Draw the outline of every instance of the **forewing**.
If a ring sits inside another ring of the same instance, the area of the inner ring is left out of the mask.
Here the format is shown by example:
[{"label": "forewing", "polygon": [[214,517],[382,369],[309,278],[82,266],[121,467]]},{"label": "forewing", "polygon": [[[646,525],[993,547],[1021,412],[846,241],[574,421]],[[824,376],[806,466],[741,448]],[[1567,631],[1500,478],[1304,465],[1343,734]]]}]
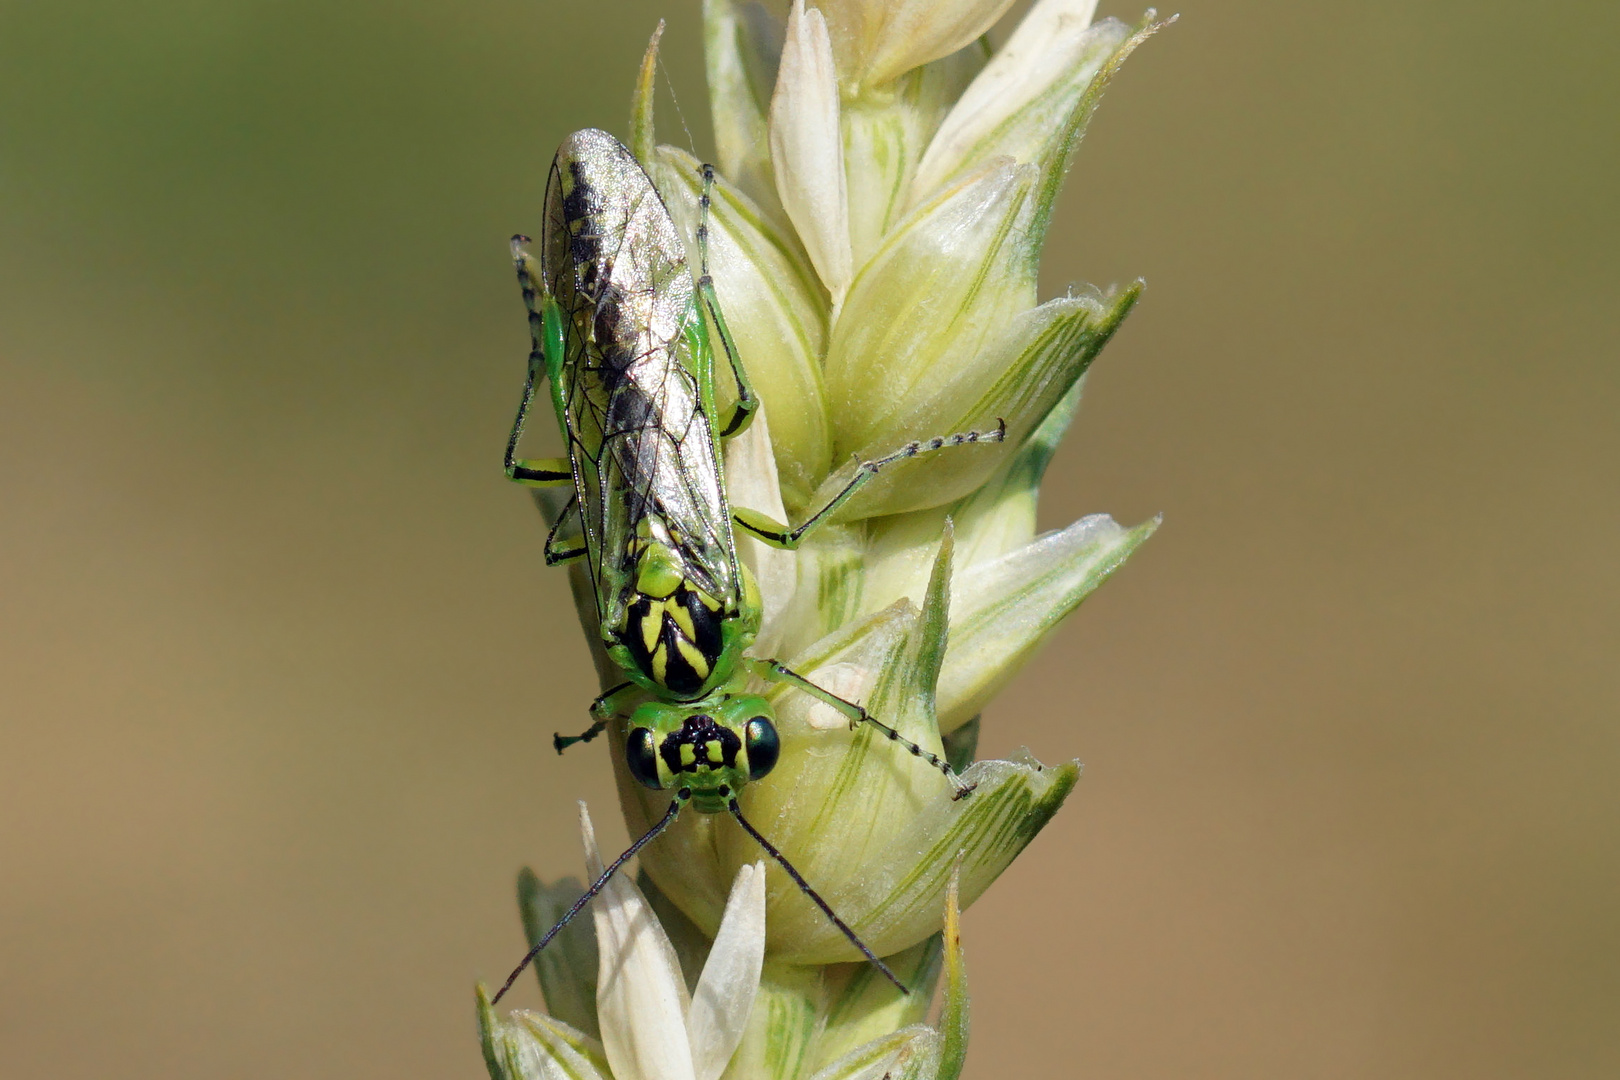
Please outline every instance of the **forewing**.
[{"label": "forewing", "polygon": [[692,283],[679,234],[652,183],[627,149],[606,133],[587,129],[569,136],[557,154],[550,178],[542,253],[547,287],[569,320],[568,345],[564,359],[565,421],[599,612],[605,625],[615,625],[622,610],[622,586],[631,570],[627,545],[643,520],[681,556],[693,581],[722,601],[737,594],[729,517],[714,440],[692,357],[687,356],[686,327],[697,317]]}]

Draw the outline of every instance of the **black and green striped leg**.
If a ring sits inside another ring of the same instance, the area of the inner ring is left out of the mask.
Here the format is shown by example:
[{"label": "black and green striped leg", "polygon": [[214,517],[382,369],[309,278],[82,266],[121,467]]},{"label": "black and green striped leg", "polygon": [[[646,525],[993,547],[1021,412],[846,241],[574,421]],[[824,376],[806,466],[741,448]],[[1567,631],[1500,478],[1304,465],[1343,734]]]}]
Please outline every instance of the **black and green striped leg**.
[{"label": "black and green striped leg", "polygon": [[832,515],[885,467],[907,459],[949,448],[979,443],[999,443],[1005,439],[1006,421],[998,419],[996,428],[991,431],[969,431],[912,442],[887,455],[860,463],[853,477],[843,488],[799,525],[791,528],[758,511],[739,507],[733,508],[733,521],[738,528],[774,547],[793,550],[813,531],[830,520]]},{"label": "black and green striped leg", "polygon": [[953,799],[960,799],[971,793],[977,785],[963,782],[948,762],[905,737],[893,728],[876,719],[861,706],[842,698],[819,686],[775,660],[751,660],[744,660],[754,673],[770,681],[786,683],[828,705],[849,718],[852,728],[861,723],[867,723],[884,734],[889,740],[907,749],[912,755],[925,761],[943,773],[956,789]]},{"label": "black and green striped leg", "polygon": [[522,247],[529,239],[518,234],[511,241],[514,263],[527,311],[531,335],[531,348],[522,399],[505,449],[504,464],[506,475],[515,482],[534,487],[551,487],[574,483],[572,464],[568,458],[549,458],[527,459],[517,457],[516,453],[537,388],[546,379],[543,318],[538,308],[533,259]]},{"label": "black and green striped leg", "polygon": [[705,163],[702,167],[703,187],[699,202],[700,213],[697,235],[700,269],[696,291],[713,325],[734,377],[738,398],[732,410],[718,425],[718,438],[726,439],[741,433],[748,426],[757,410],[759,402],[740,360],[736,345],[722,314],[709,268],[709,223],[714,182],[714,168]]},{"label": "black and green striped leg", "polygon": [[593,720],[592,726],[578,736],[563,736],[559,733],[554,734],[554,746],[559,755],[572,744],[590,742],[604,731],[609,720],[621,711],[616,703],[626,694],[636,689],[636,684],[626,681],[611,688],[596,698],[592,703],[589,710]]},{"label": "black and green striped leg", "polygon": [[563,536],[562,531],[564,524],[572,518],[578,521],[578,504],[577,491],[570,496],[562,511],[549,529],[544,549],[546,566],[558,565],[584,557],[588,552],[582,533]]}]

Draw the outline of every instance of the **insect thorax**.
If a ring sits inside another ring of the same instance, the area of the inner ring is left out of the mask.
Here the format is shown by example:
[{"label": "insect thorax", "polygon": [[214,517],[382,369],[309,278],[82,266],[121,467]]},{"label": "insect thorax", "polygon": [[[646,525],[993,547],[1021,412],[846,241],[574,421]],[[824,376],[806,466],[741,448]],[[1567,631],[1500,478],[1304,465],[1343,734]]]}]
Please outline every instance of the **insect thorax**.
[{"label": "insect thorax", "polygon": [[644,533],[630,540],[627,553],[631,567],[620,625],[609,628],[610,650],[632,678],[661,696],[689,700],[704,696],[732,678],[736,659],[752,640],[756,629],[734,597],[718,597],[705,590],[684,570],[682,560],[665,543]]}]

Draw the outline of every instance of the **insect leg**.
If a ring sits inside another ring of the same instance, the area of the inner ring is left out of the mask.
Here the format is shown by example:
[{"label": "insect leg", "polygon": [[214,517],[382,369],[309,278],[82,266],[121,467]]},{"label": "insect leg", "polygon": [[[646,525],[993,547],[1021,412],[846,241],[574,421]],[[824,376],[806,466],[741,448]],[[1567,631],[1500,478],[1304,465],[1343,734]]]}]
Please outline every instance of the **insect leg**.
[{"label": "insect leg", "polygon": [[953,799],[960,799],[971,793],[977,785],[964,783],[948,762],[903,736],[895,729],[875,718],[862,706],[838,696],[814,683],[775,660],[744,659],[752,672],[770,681],[786,683],[830,706],[848,718],[852,728],[860,723],[867,723],[884,734],[890,740],[905,748],[915,757],[921,758],[943,773],[956,789]]},{"label": "insect leg", "polygon": [[578,736],[564,736],[554,733],[554,747],[559,755],[567,748],[575,744],[591,741],[605,730],[608,721],[620,711],[615,703],[620,696],[635,689],[637,685],[627,680],[611,688],[596,698],[592,703],[589,710],[593,720],[591,727]]},{"label": "insect leg", "polygon": [[588,553],[582,535],[574,535],[565,539],[559,535],[562,527],[571,515],[578,518],[578,501],[577,492],[573,492],[563,510],[549,530],[544,549],[545,562],[549,566],[565,563],[584,556]]},{"label": "insect leg", "polygon": [[751,421],[758,407],[758,399],[739,359],[738,351],[722,314],[708,265],[709,247],[709,222],[714,174],[713,166],[705,163],[702,167],[704,182],[703,191],[700,197],[700,214],[697,236],[700,266],[700,276],[697,283],[698,294],[715,328],[735,381],[738,397],[730,415],[721,419],[718,427],[718,438],[725,439],[741,433]]},{"label": "insect leg", "polygon": [[828,521],[836,511],[885,467],[906,459],[952,447],[984,442],[1001,442],[1005,439],[1006,425],[1004,420],[999,420],[994,431],[969,431],[912,442],[889,454],[859,464],[854,475],[844,487],[800,524],[791,528],[758,511],[746,508],[733,508],[733,521],[738,528],[772,546],[789,550],[795,549],[806,536]]},{"label": "insect leg", "polygon": [[596,720],[586,731],[576,736],[563,736],[559,733],[554,733],[554,745],[556,752],[560,755],[570,746],[591,741],[606,729],[606,720]]},{"label": "insect leg", "polygon": [[500,1000],[522,972],[550,942],[602,889],[613,875],[642,848],[668,827],[675,819],[685,800],[678,795],[664,816],[612,863],[548,932],[533,946],[520,963],[510,974],[501,988],[490,1001],[492,1005]]},{"label": "insect leg", "polygon": [[522,247],[529,239],[521,235],[513,237],[511,243],[514,262],[528,315],[531,334],[531,349],[523,396],[506,448],[504,462],[506,475],[514,481],[531,486],[557,486],[573,483],[572,463],[566,458],[521,459],[515,456],[538,384],[546,378],[545,338],[543,317],[536,303],[537,292],[532,266],[533,260]]},{"label": "insect leg", "polygon": [[742,815],[737,801],[734,797],[728,803],[728,809],[742,827],[783,869],[794,881],[805,895],[809,897],[847,938],[874,965],[906,996],[911,992],[894,974],[861,940],[854,932],[811,887],[780,851],[752,826]]}]

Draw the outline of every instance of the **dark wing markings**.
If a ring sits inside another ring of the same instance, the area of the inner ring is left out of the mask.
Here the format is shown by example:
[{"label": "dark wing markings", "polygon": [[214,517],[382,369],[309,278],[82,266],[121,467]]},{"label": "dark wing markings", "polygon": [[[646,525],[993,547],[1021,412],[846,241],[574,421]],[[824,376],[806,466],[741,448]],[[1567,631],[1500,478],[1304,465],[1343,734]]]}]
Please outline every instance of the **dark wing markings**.
[{"label": "dark wing markings", "polygon": [[[678,554],[693,577],[722,592],[735,587],[735,577],[714,566],[717,557],[727,559],[729,545],[718,530],[729,532],[723,489],[699,492],[689,469],[678,467],[692,456],[686,444],[695,437],[709,442],[709,454],[716,452],[707,430],[707,417],[698,421],[704,405],[692,374],[676,357],[680,333],[670,341],[652,341],[650,333],[640,335],[645,347],[629,361],[631,366],[660,359],[657,384],[651,388],[652,419],[618,431],[610,428],[615,397],[632,389],[631,385],[607,386],[604,351],[579,332],[582,323],[592,325],[614,282],[614,273],[632,232],[639,235],[647,230],[633,228],[656,191],[644,186],[608,235],[597,232],[604,220],[600,212],[586,218],[596,240],[594,289],[582,288],[581,267],[573,262],[557,269],[556,296],[563,277],[569,278],[568,362],[576,371],[565,405],[571,456],[575,459],[576,484],[582,491],[586,487],[578,462],[589,461],[596,490],[589,513],[581,513],[582,528],[594,555],[589,564],[599,613],[606,613],[599,572],[608,530],[608,498],[618,471],[633,513],[656,514],[668,524]],[[654,301],[665,270],[672,276],[685,270],[684,252],[673,264],[646,268],[648,279],[637,292],[646,301]],[[693,404],[678,431],[666,425],[671,418],[670,401],[678,386]],[[679,484],[675,491],[663,491],[668,500],[654,498],[663,474],[666,453],[676,456],[671,478]],[[581,434],[588,429],[599,439],[594,454]],[[558,214],[560,230],[568,232],[566,215]],[[627,461],[636,469],[633,477],[624,472]],[[649,387],[634,387],[635,392],[645,393]],[[719,582],[716,571],[731,581]],[[553,167],[554,183],[562,179]],[[620,443],[630,452],[620,456]],[[592,388],[607,392],[593,396]]]}]

